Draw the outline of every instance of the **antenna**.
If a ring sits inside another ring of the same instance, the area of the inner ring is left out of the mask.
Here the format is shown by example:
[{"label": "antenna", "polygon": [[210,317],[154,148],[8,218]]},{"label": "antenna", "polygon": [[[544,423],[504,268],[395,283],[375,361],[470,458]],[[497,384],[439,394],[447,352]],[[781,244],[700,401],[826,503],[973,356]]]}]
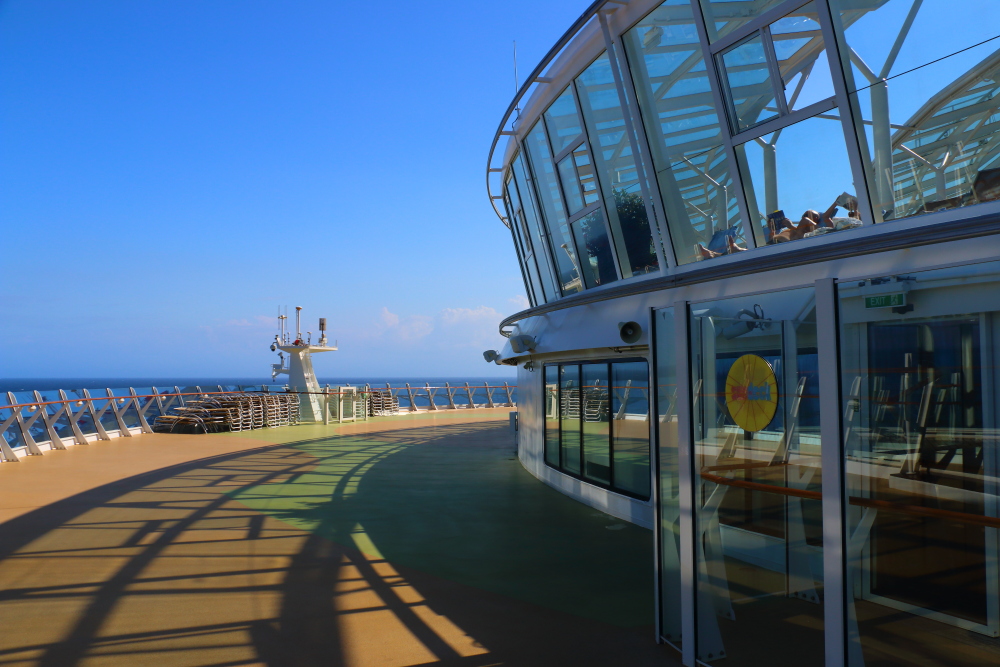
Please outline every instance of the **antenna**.
[{"label": "antenna", "polygon": [[[514,71],[515,89],[514,93],[516,97],[519,90],[519,83],[517,67],[516,40],[513,40],[513,57]],[[514,108],[519,118],[520,110],[519,105]]]}]

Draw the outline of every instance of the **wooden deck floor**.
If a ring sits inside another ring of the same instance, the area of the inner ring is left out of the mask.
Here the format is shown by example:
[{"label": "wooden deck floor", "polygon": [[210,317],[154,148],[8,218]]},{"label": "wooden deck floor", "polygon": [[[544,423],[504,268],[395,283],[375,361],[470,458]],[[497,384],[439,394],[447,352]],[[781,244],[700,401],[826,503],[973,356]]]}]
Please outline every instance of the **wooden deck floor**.
[{"label": "wooden deck floor", "polygon": [[652,535],[565,498],[534,479],[516,462],[505,409],[386,418],[342,426],[303,426],[236,434],[200,435],[147,435],[76,447],[0,466],[0,665],[289,665],[344,666],[467,665],[676,665],[673,651],[652,642]]}]

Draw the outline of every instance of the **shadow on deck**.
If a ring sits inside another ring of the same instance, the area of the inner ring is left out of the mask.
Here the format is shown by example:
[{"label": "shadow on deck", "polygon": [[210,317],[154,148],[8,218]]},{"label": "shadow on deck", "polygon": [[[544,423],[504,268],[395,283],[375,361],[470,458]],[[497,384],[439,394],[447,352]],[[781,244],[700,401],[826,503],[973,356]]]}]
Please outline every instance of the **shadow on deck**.
[{"label": "shadow on deck", "polygon": [[[543,485],[519,467],[505,421],[426,418],[421,420],[384,420],[346,427],[281,429],[240,439],[246,448],[133,475],[50,503],[0,524],[0,665],[75,665],[79,664],[395,666],[433,664],[474,665],[672,665],[675,654],[652,641],[652,533],[586,508]],[[13,476],[0,468],[0,489],[46,482],[45,460]],[[91,457],[83,457],[77,475],[87,475]],[[236,434],[210,437],[233,446]],[[296,440],[267,443],[266,437]]]}]

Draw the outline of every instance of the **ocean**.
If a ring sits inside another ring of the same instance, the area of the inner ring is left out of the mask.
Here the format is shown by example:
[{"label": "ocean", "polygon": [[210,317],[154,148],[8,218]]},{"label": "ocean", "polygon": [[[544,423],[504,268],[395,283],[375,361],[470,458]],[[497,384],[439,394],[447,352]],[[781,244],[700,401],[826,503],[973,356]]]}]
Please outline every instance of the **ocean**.
[{"label": "ocean", "polygon": [[[235,385],[244,386],[260,385],[283,386],[282,377],[273,382],[269,376],[247,377],[221,377],[78,378],[0,378],[0,393],[29,391],[74,390],[82,389],[97,390],[133,387],[137,389],[155,387],[207,387]],[[516,386],[516,377],[488,378],[471,376],[453,377],[318,377],[320,385],[341,385],[385,387],[387,382],[393,387],[403,387],[407,383],[414,387],[423,386],[428,382],[432,387],[443,386],[445,382],[464,387],[465,382],[481,386],[486,382],[491,386],[502,386],[505,381]]]}]

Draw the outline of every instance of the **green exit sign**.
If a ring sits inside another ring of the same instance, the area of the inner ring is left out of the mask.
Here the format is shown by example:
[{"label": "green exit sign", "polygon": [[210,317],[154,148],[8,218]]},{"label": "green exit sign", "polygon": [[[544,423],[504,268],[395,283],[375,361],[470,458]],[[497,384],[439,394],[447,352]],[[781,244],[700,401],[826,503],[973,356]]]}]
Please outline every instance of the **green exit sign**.
[{"label": "green exit sign", "polygon": [[906,306],[906,302],[905,293],[896,293],[892,294],[886,294],[875,296],[865,296],[865,308],[880,308]]}]

